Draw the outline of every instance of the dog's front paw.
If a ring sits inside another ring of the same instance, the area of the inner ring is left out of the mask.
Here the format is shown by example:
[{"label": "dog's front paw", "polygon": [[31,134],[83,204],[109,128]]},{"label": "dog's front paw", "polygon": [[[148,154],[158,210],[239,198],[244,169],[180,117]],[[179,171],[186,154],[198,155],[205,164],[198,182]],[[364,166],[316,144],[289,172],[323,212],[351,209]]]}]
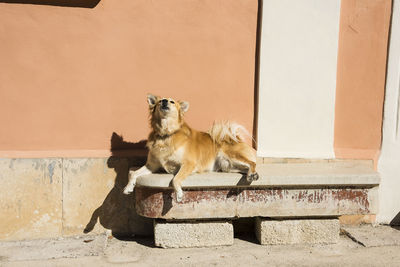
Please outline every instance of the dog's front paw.
[{"label": "dog's front paw", "polygon": [[182,189],[178,188],[180,189],[177,189],[176,194],[176,202],[182,202],[183,197],[183,193]]},{"label": "dog's front paw", "polygon": [[129,184],[124,188],[123,193],[127,195],[133,192],[134,188],[134,185]]},{"label": "dog's front paw", "polygon": [[255,181],[259,179],[259,176],[257,172],[253,173],[249,173],[246,178],[248,182],[250,182]]}]

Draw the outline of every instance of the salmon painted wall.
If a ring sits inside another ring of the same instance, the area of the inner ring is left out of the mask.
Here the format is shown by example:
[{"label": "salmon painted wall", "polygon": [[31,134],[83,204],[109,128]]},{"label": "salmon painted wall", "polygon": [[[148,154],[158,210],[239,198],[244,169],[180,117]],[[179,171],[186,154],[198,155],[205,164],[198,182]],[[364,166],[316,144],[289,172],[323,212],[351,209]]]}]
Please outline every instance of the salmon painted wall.
[{"label": "salmon painted wall", "polygon": [[381,143],[382,119],[386,71],[387,53],[392,0],[342,0],[341,11],[338,60],[336,96],[335,119],[334,145],[336,158],[357,158],[378,160]]},{"label": "salmon painted wall", "polygon": [[257,0],[195,0],[191,1],[175,0],[152,1],[142,0],[103,0],[94,8],[80,8],[40,5],[0,3],[0,157],[95,156],[108,156],[113,131],[123,136],[126,141],[136,142],[146,138],[149,130],[146,97],[147,92],[189,101],[191,106],[186,119],[190,125],[201,130],[207,130],[214,120],[231,119],[243,124],[251,132],[253,127],[254,101],[254,75],[257,14]]}]

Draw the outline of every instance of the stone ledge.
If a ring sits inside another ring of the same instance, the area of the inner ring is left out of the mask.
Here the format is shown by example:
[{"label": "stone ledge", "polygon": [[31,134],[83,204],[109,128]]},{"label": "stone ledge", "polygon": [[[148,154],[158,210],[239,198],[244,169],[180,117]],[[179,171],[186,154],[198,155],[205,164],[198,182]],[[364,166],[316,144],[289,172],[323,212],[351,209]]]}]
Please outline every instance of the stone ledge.
[{"label": "stone ledge", "polygon": [[172,176],[167,174],[154,174],[138,178],[135,189],[136,210],[138,214],[149,218],[172,219],[180,220],[187,219],[208,219],[246,217],[337,217],[343,215],[357,215],[376,214],[378,202],[377,187],[379,183],[379,174],[365,164],[357,164],[353,162],[334,162],[330,163],[259,164],[258,169],[260,179],[249,184],[240,173],[206,173],[189,176],[183,183],[184,193],[181,203],[176,202],[175,193],[169,186]]},{"label": "stone ledge", "polygon": [[[233,187],[240,186],[265,187],[309,187],[334,186],[373,187],[379,185],[380,179],[379,174],[368,165],[351,162],[325,162],[319,163],[263,164],[259,164],[257,168],[260,178],[249,185],[241,173],[227,173],[215,172],[190,175],[182,184],[183,188]],[[171,174],[152,174],[144,176],[138,178],[135,185],[139,186],[157,188],[171,188],[170,183],[173,177]]]},{"label": "stone ledge", "polygon": [[367,189],[326,188],[322,189],[259,189],[250,187],[245,189],[238,188],[226,189],[209,189],[185,190],[182,202],[175,202],[175,194],[172,189],[150,188],[140,186],[135,188],[136,200],[136,210],[139,215],[150,218],[175,219],[194,219],[252,217],[327,217],[354,214],[377,214],[377,188]]},{"label": "stone ledge", "polygon": [[339,219],[323,219],[289,220],[274,220],[258,218],[257,217],[255,225],[256,237],[262,245],[306,244],[322,244],[337,243],[339,239],[340,228]]},{"label": "stone ledge", "polygon": [[176,248],[199,247],[204,247],[228,245],[232,245],[234,236],[233,227],[232,223],[228,221],[219,221],[221,222],[213,221],[177,222],[155,221],[154,222],[154,235],[155,245],[164,248]]}]

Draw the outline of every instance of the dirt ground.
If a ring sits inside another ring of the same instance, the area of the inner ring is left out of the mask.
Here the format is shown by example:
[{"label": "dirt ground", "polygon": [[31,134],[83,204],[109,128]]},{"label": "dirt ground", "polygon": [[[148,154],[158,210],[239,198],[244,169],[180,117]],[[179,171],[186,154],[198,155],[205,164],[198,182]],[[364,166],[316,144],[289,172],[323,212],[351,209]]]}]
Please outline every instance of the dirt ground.
[{"label": "dirt ground", "polygon": [[121,240],[107,235],[87,236],[82,236],[67,238],[40,240],[0,242],[0,266],[108,266],[112,265],[133,266],[400,266],[400,228],[394,228],[387,226],[366,226],[348,227],[343,229],[340,240],[337,244],[323,245],[299,245],[265,246],[259,245],[252,235],[246,234],[235,237],[233,246],[205,248],[164,249],[154,247],[152,238],[133,238],[129,240]]}]

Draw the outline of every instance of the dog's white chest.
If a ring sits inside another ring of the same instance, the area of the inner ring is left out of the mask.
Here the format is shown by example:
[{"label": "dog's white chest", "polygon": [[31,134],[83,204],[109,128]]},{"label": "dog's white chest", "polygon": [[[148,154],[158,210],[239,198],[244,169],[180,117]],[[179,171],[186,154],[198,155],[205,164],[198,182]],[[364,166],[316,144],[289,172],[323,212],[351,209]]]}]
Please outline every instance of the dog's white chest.
[{"label": "dog's white chest", "polygon": [[176,150],[171,149],[169,142],[164,142],[160,143],[156,141],[154,145],[152,150],[152,154],[157,158],[160,164],[165,170],[166,172],[175,174],[179,171],[181,164],[183,160],[184,152],[184,147],[182,147]]},{"label": "dog's white chest", "polygon": [[184,151],[184,148],[179,148],[179,149],[167,155],[166,155],[161,159],[160,160],[161,164],[165,170],[169,173],[171,173],[176,174],[179,170],[182,163]]}]

